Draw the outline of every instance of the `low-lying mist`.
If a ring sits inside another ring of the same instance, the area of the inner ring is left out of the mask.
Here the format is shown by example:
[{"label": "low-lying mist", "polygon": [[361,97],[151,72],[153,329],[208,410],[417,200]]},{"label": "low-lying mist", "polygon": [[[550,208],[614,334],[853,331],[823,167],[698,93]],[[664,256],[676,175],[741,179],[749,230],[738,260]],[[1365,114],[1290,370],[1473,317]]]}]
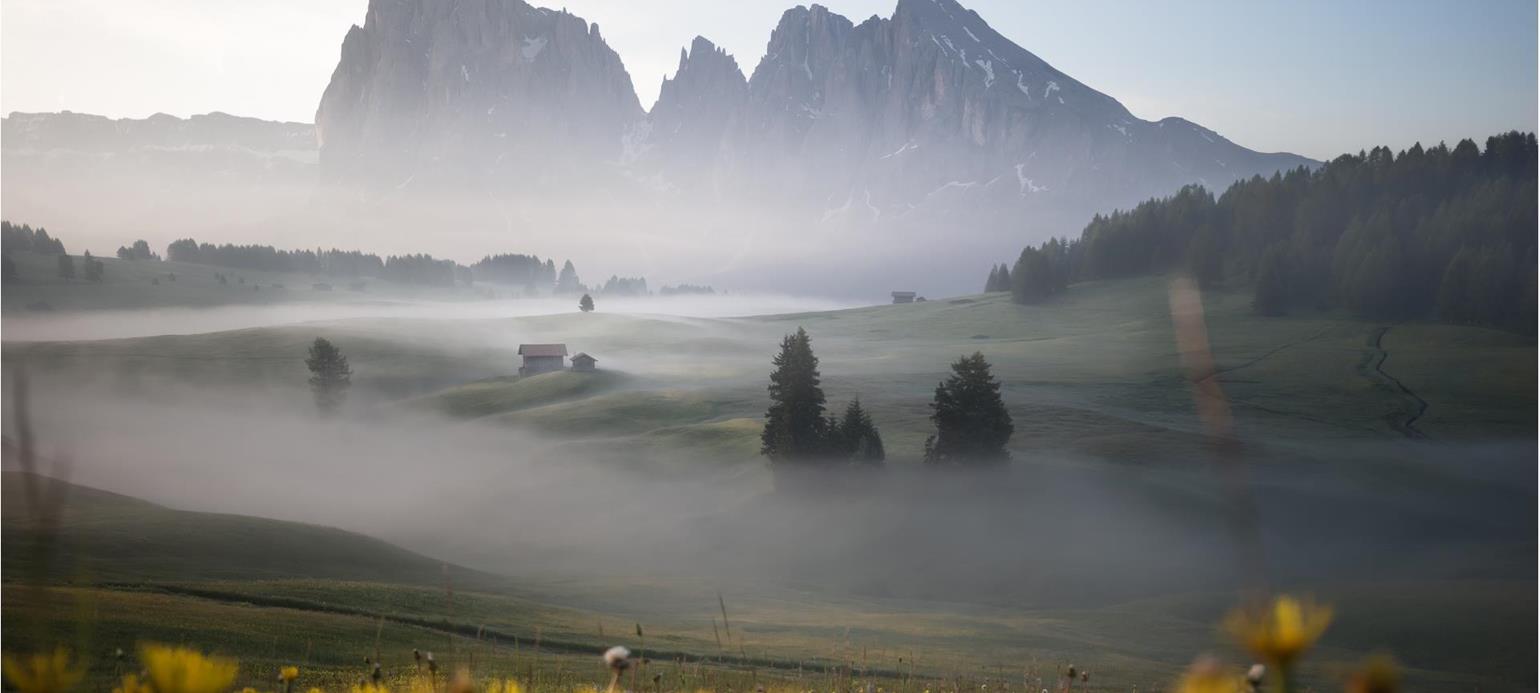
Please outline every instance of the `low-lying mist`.
[{"label": "low-lying mist", "polygon": [[[487,319],[572,313],[577,310],[577,295],[533,298],[442,300],[377,300],[299,301],[253,305],[229,305],[205,308],[174,307],[122,310],[7,313],[2,320],[6,341],[72,341],[194,334],[299,323],[371,318]],[[735,317],[834,310],[860,305],[856,301],[775,294],[719,294],[713,295],[635,296],[597,296],[597,309],[606,313],[634,315],[664,315],[693,318]]]},{"label": "low-lying mist", "polygon": [[[303,401],[286,406],[231,390],[168,388],[152,400],[77,389],[52,389],[41,380],[34,385],[36,430],[44,455],[72,459],[72,481],[187,509],[254,515],[336,526],[389,540],[434,557],[512,576],[685,577],[732,583],[771,583],[815,592],[982,603],[1100,603],[1145,595],[1238,587],[1235,544],[1226,519],[1229,499],[1209,464],[1153,465],[1019,455],[1009,469],[974,475],[893,465],[884,470],[813,478],[775,477],[760,460],[701,460],[671,471],[639,470],[624,446],[597,448],[492,425],[449,421],[386,407],[334,420],[319,419]],[[1534,446],[1409,444],[1310,447],[1276,453],[1250,469],[1271,573],[1286,581],[1534,577]]]}]

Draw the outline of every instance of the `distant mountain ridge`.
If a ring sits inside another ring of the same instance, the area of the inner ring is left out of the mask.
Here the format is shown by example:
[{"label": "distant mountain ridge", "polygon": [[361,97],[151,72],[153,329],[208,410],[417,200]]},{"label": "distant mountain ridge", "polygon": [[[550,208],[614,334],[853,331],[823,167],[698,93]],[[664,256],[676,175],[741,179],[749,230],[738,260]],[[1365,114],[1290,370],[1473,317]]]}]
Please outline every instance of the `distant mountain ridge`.
[{"label": "distant mountain ridge", "polygon": [[[728,284],[699,268],[748,269],[770,237],[838,238],[847,252],[866,252],[879,240],[883,257],[870,257],[869,277],[838,275],[851,290],[867,291],[878,274],[927,273],[942,259],[986,268],[1023,243],[1078,233],[1095,213],[1124,208],[1197,182],[1217,191],[1237,180],[1318,163],[1296,155],[1253,152],[1181,117],[1146,121],[1001,35],[955,0],[898,0],[892,15],[854,22],[817,4],[785,10],[751,72],[704,36],[691,41],[650,109],[642,108],[624,65],[594,23],[519,0],[371,0],[364,22],[348,30],[312,126],[217,115],[116,121],[77,114],[13,114],[4,120],[5,200],[21,218],[40,208],[51,226],[114,223],[128,217],[145,224],[211,215],[230,230],[279,223],[299,234],[334,230],[355,246],[359,234],[433,227],[505,234],[526,230],[520,247],[559,228],[563,247],[538,248],[547,254],[576,255],[571,245],[612,247],[617,228],[681,245],[679,266],[645,271],[670,280]],[[214,195],[188,196],[180,186],[191,181],[219,186]],[[826,269],[807,267],[808,277],[776,281],[832,281]],[[720,255],[686,263],[682,253],[714,248]],[[84,195],[99,199],[97,208],[71,208]]]},{"label": "distant mountain ridge", "polygon": [[1022,212],[1072,210],[1076,217],[1173,191],[1188,182],[1220,187],[1240,178],[1314,163],[1298,155],[1254,153],[1180,117],[1151,122],[1136,118],[1116,100],[1080,83],[994,31],[981,17],[953,0],[900,0],[890,18],[872,17],[858,24],[817,4],[788,9],[771,33],[765,55],[746,79],[733,58],[701,36],[693,41],[650,111],[641,110],[622,62],[593,26],[570,14],[532,7],[521,0],[372,1],[364,25],[349,30],[336,71],[317,112],[323,174],[328,180],[393,187],[469,180],[503,191],[527,186],[531,179],[590,185],[619,171],[642,188],[765,198],[829,218],[832,213],[875,222],[920,210],[993,209],[1008,217]]}]

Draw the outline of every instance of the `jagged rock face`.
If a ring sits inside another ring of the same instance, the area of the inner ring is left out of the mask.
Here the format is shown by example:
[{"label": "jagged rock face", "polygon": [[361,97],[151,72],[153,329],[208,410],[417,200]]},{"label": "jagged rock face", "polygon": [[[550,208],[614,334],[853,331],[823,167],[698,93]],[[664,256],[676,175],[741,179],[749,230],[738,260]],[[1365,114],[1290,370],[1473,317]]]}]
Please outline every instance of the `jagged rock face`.
[{"label": "jagged rock face", "polygon": [[598,27],[568,13],[532,7],[521,0],[371,0],[365,23],[350,30],[343,43],[341,58],[316,114],[323,177],[329,180],[402,187],[488,183],[496,186],[515,178],[527,189],[542,181],[554,182],[621,158],[624,137],[644,115],[619,56],[603,41]]},{"label": "jagged rock face", "polygon": [[674,77],[663,80],[658,99],[649,114],[646,141],[647,150],[640,158],[641,167],[656,166],[664,180],[676,187],[693,187],[701,183],[714,182],[728,129],[742,110],[747,92],[747,82],[735,59],[703,37],[696,37],[688,50],[681,49],[680,61]]},{"label": "jagged rock face", "polygon": [[1203,182],[1217,188],[1237,178],[1310,163],[1299,156],[1257,154],[1183,120],[1141,121],[1115,100],[1076,81],[992,30],[978,15],[952,0],[900,0],[892,18],[873,17],[858,25],[815,4],[785,12],[749,82],[747,103],[727,141],[739,176],[759,183],[753,188],[795,196],[830,210],[861,209],[859,216],[877,218],[923,208],[972,208],[986,201],[1007,215],[1025,208],[1059,208],[1074,216],[1171,192],[1185,183]]}]

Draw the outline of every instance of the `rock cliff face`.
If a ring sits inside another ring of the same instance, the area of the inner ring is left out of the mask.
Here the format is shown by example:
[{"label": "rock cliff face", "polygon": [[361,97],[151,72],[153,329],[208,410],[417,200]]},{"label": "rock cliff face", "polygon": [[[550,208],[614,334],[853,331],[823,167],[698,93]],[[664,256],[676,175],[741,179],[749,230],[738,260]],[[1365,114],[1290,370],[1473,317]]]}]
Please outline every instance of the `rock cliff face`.
[{"label": "rock cliff face", "polygon": [[704,38],[694,39],[650,112],[643,113],[619,58],[584,20],[514,0],[372,0],[365,24],[348,32],[337,69],[316,114],[324,178],[389,188],[489,185],[504,192],[579,181],[588,192],[628,190],[645,195],[710,193],[717,199],[757,201],[826,221],[883,222],[910,217],[966,215],[974,222],[1020,227],[1023,213],[1052,216],[1059,226],[1197,182],[1218,189],[1238,178],[1313,163],[1295,155],[1254,153],[1186,120],[1143,121],[1110,97],[1087,87],[994,31],[981,17],[953,0],[900,0],[892,16],[855,23],[818,5],[788,9],[770,35],[765,54],[746,81],[733,58]]},{"label": "rock cliff face", "polygon": [[533,7],[519,0],[371,0],[364,25],[351,28],[343,42],[340,61],[315,115],[324,179],[396,187],[454,185],[516,178],[532,183],[555,182],[622,157],[622,138],[644,115],[620,58],[605,44],[598,27],[568,13]]},{"label": "rock cliff face", "polygon": [[675,187],[691,188],[717,182],[727,133],[743,110],[747,93],[747,82],[735,59],[703,37],[696,37],[688,50],[681,50],[680,61],[674,77],[664,79],[658,99],[650,112],[642,140],[644,150],[637,159],[640,170],[656,169],[662,180]]},{"label": "rock cliff face", "polygon": [[723,143],[736,177],[833,212],[877,219],[918,209],[993,206],[1007,213],[1034,208],[1065,208],[1079,214],[1127,204],[1198,181],[1218,188],[1240,177],[1312,163],[1298,156],[1259,154],[1179,118],[1153,122],[1137,119],[1115,100],[1080,83],[994,31],[982,18],[952,0],[900,0],[891,18],[872,17],[858,25],[817,5],[785,11],[749,81],[747,101]]}]

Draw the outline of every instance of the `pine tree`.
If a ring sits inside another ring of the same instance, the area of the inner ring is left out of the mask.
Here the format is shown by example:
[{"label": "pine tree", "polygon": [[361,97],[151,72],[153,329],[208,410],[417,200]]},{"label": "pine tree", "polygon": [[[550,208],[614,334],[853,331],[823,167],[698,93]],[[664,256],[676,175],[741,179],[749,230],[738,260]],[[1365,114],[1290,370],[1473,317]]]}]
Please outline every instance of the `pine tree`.
[{"label": "pine tree", "polygon": [[871,418],[861,405],[859,398],[855,398],[847,407],[842,418],[833,430],[837,431],[843,451],[851,461],[860,464],[881,464],[885,458],[885,451],[880,435]]},{"label": "pine tree", "polygon": [[1011,271],[1005,263],[1001,263],[998,268],[998,277],[995,292],[1010,292],[1012,286]]},{"label": "pine tree", "polygon": [[970,356],[964,356],[952,365],[953,374],[937,386],[932,407],[932,418],[938,430],[926,442],[925,461],[932,464],[953,465],[975,465],[1006,462],[1010,457],[1006,447],[1014,430],[1013,423],[1000,395],[1000,383],[992,376],[990,366],[981,353],[977,352]]},{"label": "pine tree", "polygon": [[766,413],[761,453],[769,457],[773,463],[804,462],[826,456],[828,452],[828,422],[825,418],[825,396],[821,388],[817,357],[812,352],[809,335],[800,326],[796,333],[784,337],[779,354],[772,360],[776,370],[771,374],[768,389],[772,403]]},{"label": "pine tree", "polygon": [[67,280],[75,278],[75,267],[71,257],[64,254],[59,254],[57,262],[57,273],[59,277]]},{"label": "pine tree", "polygon": [[989,273],[984,286],[984,293],[992,293],[998,291],[999,277],[999,266],[991,266]]},{"label": "pine tree", "polygon": [[585,293],[580,299],[579,305],[580,311],[585,312],[583,313],[591,312],[595,309],[594,302],[592,298],[589,294]]},{"label": "pine tree", "polygon": [[581,286],[578,275],[572,262],[568,259],[563,266],[557,279],[555,289],[556,293],[567,294],[579,292]]},{"label": "pine tree", "polygon": [[342,404],[346,398],[352,372],[345,357],[337,347],[324,338],[317,338],[309,349],[306,364],[312,374],[309,382],[319,412],[324,416],[333,414]]}]

